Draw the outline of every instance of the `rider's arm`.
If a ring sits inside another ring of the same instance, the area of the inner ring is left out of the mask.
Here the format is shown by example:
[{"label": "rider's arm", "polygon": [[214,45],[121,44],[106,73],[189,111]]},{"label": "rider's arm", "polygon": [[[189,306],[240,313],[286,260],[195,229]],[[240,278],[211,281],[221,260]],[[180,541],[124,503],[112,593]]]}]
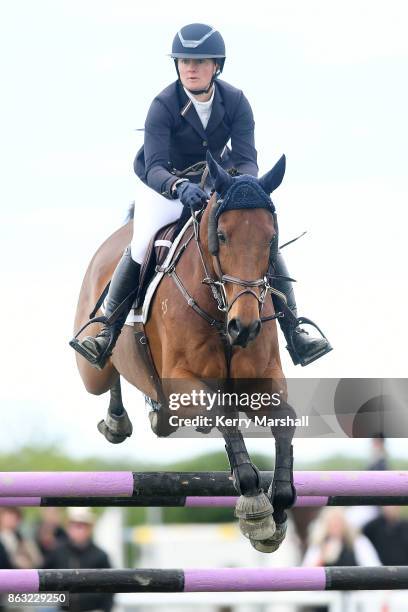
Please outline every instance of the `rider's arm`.
[{"label": "rider's arm", "polygon": [[239,172],[255,176],[258,176],[257,156],[257,152],[255,148],[254,131],[255,124],[251,107],[245,95],[241,91],[241,96],[235,112],[233,118],[231,130],[231,158],[234,166]]},{"label": "rider's arm", "polygon": [[169,198],[173,197],[171,193],[171,188],[177,179],[174,175],[169,172],[170,148],[170,142],[173,119],[171,114],[164,104],[155,98],[151,105],[145,122],[144,143],[145,168],[147,183],[150,187],[159,193]]}]

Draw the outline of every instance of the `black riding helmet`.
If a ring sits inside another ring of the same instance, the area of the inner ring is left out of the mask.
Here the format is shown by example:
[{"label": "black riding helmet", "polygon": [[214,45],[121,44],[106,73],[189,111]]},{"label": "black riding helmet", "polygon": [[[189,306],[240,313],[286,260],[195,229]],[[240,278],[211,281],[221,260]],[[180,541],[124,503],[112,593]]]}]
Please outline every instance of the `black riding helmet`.
[{"label": "black riding helmet", "polygon": [[225,59],[225,43],[220,33],[209,25],[198,23],[186,25],[180,29],[174,38],[172,46],[172,51],[170,55],[174,60],[177,73],[180,77],[177,62],[179,58],[201,59],[214,59],[219,66],[219,69],[212,78],[210,83],[207,89],[193,92],[194,94],[207,93],[210,89],[215,79],[223,70]]}]

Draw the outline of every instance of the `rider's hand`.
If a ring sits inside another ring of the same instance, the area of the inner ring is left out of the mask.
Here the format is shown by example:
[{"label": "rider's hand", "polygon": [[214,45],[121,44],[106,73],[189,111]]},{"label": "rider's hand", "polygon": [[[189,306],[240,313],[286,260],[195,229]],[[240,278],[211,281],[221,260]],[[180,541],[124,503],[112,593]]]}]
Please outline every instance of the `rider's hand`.
[{"label": "rider's hand", "polygon": [[199,210],[208,198],[207,194],[197,185],[189,181],[185,181],[176,186],[177,195],[184,206],[188,206],[194,210]]}]

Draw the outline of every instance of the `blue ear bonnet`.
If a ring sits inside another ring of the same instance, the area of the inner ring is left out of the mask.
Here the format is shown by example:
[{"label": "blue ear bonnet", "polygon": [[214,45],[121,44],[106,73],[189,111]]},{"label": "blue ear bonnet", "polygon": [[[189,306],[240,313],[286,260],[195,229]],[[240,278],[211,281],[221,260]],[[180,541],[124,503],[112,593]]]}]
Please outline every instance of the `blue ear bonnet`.
[{"label": "blue ear bonnet", "polygon": [[271,199],[260,185],[255,177],[246,175],[235,179],[232,184],[227,190],[224,198],[219,199],[220,204],[217,208],[215,216],[217,220],[222,213],[234,209],[247,209],[264,208],[268,210],[271,214],[275,213],[275,207]]}]

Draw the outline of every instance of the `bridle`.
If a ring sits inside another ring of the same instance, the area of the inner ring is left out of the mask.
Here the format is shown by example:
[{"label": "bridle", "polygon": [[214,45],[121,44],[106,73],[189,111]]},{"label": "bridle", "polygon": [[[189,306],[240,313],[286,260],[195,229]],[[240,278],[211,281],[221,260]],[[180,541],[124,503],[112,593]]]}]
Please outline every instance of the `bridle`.
[{"label": "bridle", "polygon": [[[248,294],[253,296],[258,302],[260,306],[260,312],[262,311],[265,300],[268,293],[272,288],[269,284],[267,277],[260,278],[252,281],[245,280],[228,275],[223,274],[221,272],[217,274],[219,280],[211,279],[207,277],[203,280],[203,283],[208,284],[214,283],[218,288],[221,299],[220,298],[218,308],[227,314],[240,297]],[[225,286],[227,283],[234,284],[245,288],[235,295],[232,301],[228,302],[226,294]],[[251,287],[262,287],[260,292],[258,295]]]},{"label": "bridle", "polygon": [[[206,275],[202,282],[210,286],[218,305],[218,310],[227,314],[229,313],[231,309],[238,299],[245,295],[252,295],[257,301],[259,305],[259,314],[261,315],[265,301],[269,291],[273,292],[274,288],[269,283],[269,279],[267,275],[261,278],[253,280],[247,280],[229,275],[223,273],[218,255],[215,258],[215,270],[217,277],[215,280],[209,273],[202,258]],[[232,300],[228,302],[226,287],[228,283],[236,285],[244,288],[236,294]],[[254,291],[254,288],[262,288],[259,294]],[[202,253],[199,240],[197,244],[200,254]],[[260,320],[268,320],[271,318],[268,317]]]},{"label": "bridle", "polygon": [[[208,224],[208,242],[209,250],[214,259],[214,268],[217,276],[217,280],[213,281],[219,289],[222,300],[222,306],[221,310],[228,313],[237,300],[245,295],[252,295],[257,301],[259,305],[259,314],[261,322],[281,317],[281,313],[267,317],[261,317],[261,315],[268,292],[274,293],[278,293],[280,297],[285,298],[287,297],[274,289],[270,282],[274,275],[268,274],[271,268],[278,251],[278,237],[279,233],[276,212],[273,210],[270,211],[273,217],[275,232],[271,246],[269,259],[270,263],[268,273],[261,278],[250,280],[238,278],[230,275],[224,274],[219,257],[219,241],[217,231],[217,212],[223,203],[223,199],[219,198],[212,204]],[[245,288],[237,294],[229,304],[227,300],[225,286],[227,283],[234,284]],[[195,233],[199,251],[200,249],[198,231]],[[253,288],[260,288],[260,293],[255,292]],[[210,283],[212,279],[206,279],[204,281]],[[203,257],[202,258],[203,264],[205,265]]]},{"label": "bridle", "polygon": [[[208,285],[219,311],[227,315],[238,299],[245,295],[251,295],[257,300],[259,307],[259,316],[261,323],[283,317],[288,309],[286,295],[272,286],[271,282],[277,275],[269,272],[273,267],[273,262],[278,252],[278,238],[279,232],[276,212],[271,210],[275,229],[275,234],[270,252],[270,263],[268,271],[262,278],[251,280],[243,279],[229,275],[223,273],[219,256],[219,243],[217,233],[217,211],[224,201],[219,197],[212,205],[208,222],[208,242],[210,254],[213,256],[216,279],[210,274],[204,254],[199,232],[199,221],[205,209],[205,206],[197,213],[191,210],[191,219],[193,232],[177,251],[171,263],[165,268],[156,268],[156,270],[171,276],[189,306],[212,326],[216,327],[220,331],[225,331],[226,320],[220,320],[213,317],[200,307],[183,283],[176,270],[177,263],[190,242],[194,238],[201,262],[204,274],[202,284]],[[268,293],[273,293],[280,298],[283,312],[278,312],[272,315],[263,317],[261,315]],[[179,176],[188,176],[192,173],[202,175],[200,185],[203,190],[208,173],[208,165],[204,162],[200,162],[181,172],[174,172]],[[229,303],[227,297],[226,286],[229,283],[244,287]],[[259,294],[253,289],[260,288]]]}]

